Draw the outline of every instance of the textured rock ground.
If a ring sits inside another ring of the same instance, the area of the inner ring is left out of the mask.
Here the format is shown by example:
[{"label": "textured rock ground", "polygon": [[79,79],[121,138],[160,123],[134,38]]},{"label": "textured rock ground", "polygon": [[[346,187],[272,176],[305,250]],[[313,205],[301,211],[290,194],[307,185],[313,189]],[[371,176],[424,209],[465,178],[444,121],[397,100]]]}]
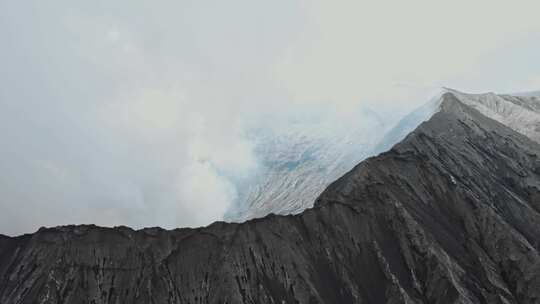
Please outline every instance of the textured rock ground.
[{"label": "textured rock ground", "polygon": [[125,227],[103,228],[92,226],[71,226],[43,229],[33,234],[13,238],[0,236],[0,303],[390,303],[540,303],[540,145],[534,141],[462,103],[451,92],[442,96],[440,110],[389,151],[364,161],[328,187],[317,200],[313,208],[294,216],[271,216],[238,224],[215,223],[205,228],[166,230],[154,228],[135,231]]}]

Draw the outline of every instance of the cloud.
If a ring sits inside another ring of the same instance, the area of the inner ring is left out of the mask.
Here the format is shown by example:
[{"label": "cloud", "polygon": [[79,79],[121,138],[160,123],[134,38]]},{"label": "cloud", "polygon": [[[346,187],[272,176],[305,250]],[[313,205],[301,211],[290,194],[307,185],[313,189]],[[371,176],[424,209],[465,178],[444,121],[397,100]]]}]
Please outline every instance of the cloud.
[{"label": "cloud", "polygon": [[[290,88],[295,99],[304,101],[313,100],[350,104],[351,100],[371,103],[375,100],[379,102],[407,103],[413,95],[443,86],[452,86],[455,78],[464,78],[479,71],[486,80],[492,80],[497,77],[484,73],[486,66],[483,58],[492,54],[510,42],[522,42],[540,31],[540,21],[534,15],[540,4],[534,1],[507,2],[503,1],[454,1],[446,3],[439,1],[354,1],[345,0],[341,1],[309,1],[309,24],[302,38],[292,43],[278,70],[280,75]],[[488,63],[500,65],[501,59],[511,62],[517,59],[505,54],[499,54],[497,60]],[[407,86],[398,85],[404,83],[411,84]],[[497,87],[491,89],[508,89]]]},{"label": "cloud", "polygon": [[531,40],[539,33],[538,4],[529,0],[518,3],[477,1],[473,3],[461,1],[445,4],[419,0],[406,2],[342,1],[166,1],[158,4],[141,1],[61,1],[53,3],[38,1],[0,2],[0,83],[0,209],[0,233],[15,234],[32,231],[43,225],[50,226],[73,223],[94,223],[102,225],[163,226],[167,228],[204,225],[219,219],[238,194],[236,180],[244,178],[259,168],[255,145],[248,135],[253,129],[273,127],[285,128],[293,121],[322,119],[330,125],[354,121],[353,110],[361,103],[394,117],[423,102],[440,86],[465,86],[469,89],[517,90],[536,84],[539,45]]}]

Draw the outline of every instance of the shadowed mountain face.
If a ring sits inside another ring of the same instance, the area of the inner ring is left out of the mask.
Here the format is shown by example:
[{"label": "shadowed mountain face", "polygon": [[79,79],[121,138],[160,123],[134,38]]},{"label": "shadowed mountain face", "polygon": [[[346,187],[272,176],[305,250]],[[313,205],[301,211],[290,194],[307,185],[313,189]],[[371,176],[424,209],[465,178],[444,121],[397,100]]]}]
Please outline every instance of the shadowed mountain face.
[{"label": "shadowed mountain face", "polygon": [[14,238],[0,237],[0,303],[392,303],[540,303],[540,145],[509,127],[489,118],[457,99],[454,93],[442,95],[439,111],[388,152],[366,160],[332,184],[320,195],[313,208],[294,216],[272,216],[239,224],[215,223],[205,228],[167,231],[155,228],[136,231],[122,227],[110,229],[91,226],[71,226],[39,230],[35,233]]}]

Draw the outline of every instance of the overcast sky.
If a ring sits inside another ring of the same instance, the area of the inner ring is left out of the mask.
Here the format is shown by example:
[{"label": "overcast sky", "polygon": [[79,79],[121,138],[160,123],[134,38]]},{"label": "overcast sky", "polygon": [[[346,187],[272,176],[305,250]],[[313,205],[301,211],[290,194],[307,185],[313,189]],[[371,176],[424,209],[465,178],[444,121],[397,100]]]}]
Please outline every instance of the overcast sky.
[{"label": "overcast sky", "polygon": [[286,125],[290,118],[309,119],[310,113],[330,111],[337,117],[360,105],[385,113],[402,113],[426,101],[444,85],[469,92],[516,92],[540,89],[540,6],[537,1],[458,0],[454,1],[293,1],[289,0],[171,1],[22,1],[0,0],[0,233],[11,235],[35,231],[38,227],[75,223],[95,223],[101,225],[162,226],[167,228],[204,225],[220,218],[238,191],[228,177],[247,175],[257,167],[257,158],[245,133],[250,129],[279,124]]}]

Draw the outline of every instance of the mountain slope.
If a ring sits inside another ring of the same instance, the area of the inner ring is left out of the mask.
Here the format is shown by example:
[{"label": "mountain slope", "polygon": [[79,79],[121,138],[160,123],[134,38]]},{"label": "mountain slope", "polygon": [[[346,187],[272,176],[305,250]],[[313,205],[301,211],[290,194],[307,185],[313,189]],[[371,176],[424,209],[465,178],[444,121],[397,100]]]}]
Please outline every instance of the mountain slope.
[{"label": "mountain slope", "polygon": [[521,133],[538,142],[540,141],[540,96],[533,93],[527,94],[525,96],[515,95],[497,95],[493,93],[479,94],[467,94],[450,89],[446,89],[457,97],[460,101],[477,110],[484,115],[501,123],[520,133]]},{"label": "mountain slope", "polygon": [[[354,110],[347,122],[336,124],[336,120],[323,117],[314,121],[291,123],[286,129],[268,130],[260,130],[251,136],[255,146],[255,152],[261,165],[254,175],[237,182],[238,196],[224,217],[228,221],[239,222],[254,218],[262,217],[271,213],[280,214],[295,214],[313,206],[314,201],[326,186],[349,170],[360,161],[371,155],[373,147],[387,128],[387,124],[375,113],[366,109]],[[371,132],[374,128],[381,132]],[[341,134],[337,138],[334,134]]]},{"label": "mountain slope", "polygon": [[0,303],[461,303],[539,303],[540,296],[540,145],[505,125],[484,115],[449,92],[443,95],[436,113],[389,151],[366,160],[332,184],[320,195],[313,208],[294,216],[272,216],[239,224],[214,223],[206,228],[167,230],[155,228],[136,231],[123,227],[111,229],[92,226],[73,226],[43,229],[33,234],[14,238],[0,237]]}]

